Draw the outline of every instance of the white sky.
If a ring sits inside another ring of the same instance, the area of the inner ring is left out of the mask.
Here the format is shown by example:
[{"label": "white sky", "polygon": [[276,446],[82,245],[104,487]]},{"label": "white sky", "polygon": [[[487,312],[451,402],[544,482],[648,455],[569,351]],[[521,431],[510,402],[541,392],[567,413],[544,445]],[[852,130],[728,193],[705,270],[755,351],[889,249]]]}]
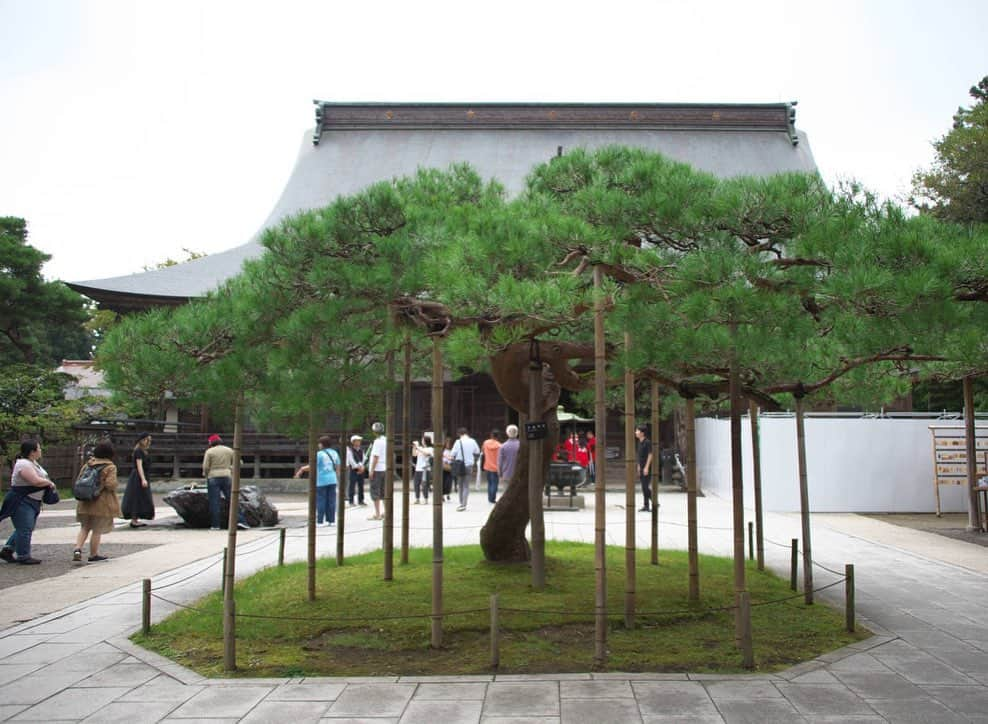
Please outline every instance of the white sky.
[{"label": "white sky", "polygon": [[773,102],[798,100],[797,120],[828,183],[854,177],[888,198],[907,190],[912,173],[932,159],[930,142],[947,131],[956,107],[969,104],[968,88],[988,73],[988,3],[977,0],[692,1],[445,2],[182,0],[0,0],[0,214],[27,218],[31,244],[53,255],[44,272],[51,278],[82,280],[130,273],[169,257],[184,258],[183,247],[213,253],[247,242],[274,205],[291,170],[304,131],[313,127],[313,101]]}]

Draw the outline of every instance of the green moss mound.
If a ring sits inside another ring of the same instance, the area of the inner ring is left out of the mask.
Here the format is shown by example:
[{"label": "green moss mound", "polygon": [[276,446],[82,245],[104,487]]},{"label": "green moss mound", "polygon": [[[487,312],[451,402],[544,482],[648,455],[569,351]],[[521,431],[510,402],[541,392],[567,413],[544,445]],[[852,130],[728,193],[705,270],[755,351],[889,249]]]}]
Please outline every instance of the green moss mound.
[{"label": "green moss mound", "polygon": [[[393,581],[384,581],[381,551],[351,558],[340,568],[332,558],[318,561],[316,601],[308,602],[305,563],[265,569],[236,585],[238,675],[255,677],[492,674],[490,654],[490,595],[498,593],[501,631],[499,673],[584,672],[588,671],[736,673],[743,670],[734,639],[731,560],[701,555],[701,599],[697,605],[688,601],[688,565],[686,552],[662,551],[658,567],[649,564],[649,550],[639,551],[637,566],[637,612],[635,629],[624,628],[624,548],[607,549],[609,631],[607,664],[594,666],[594,548],[588,543],[548,542],[546,588],[541,594],[531,591],[529,567],[494,565],[484,561],[478,545],[453,547],[445,550],[443,648],[430,648],[432,550],[411,549],[408,565],[395,565]],[[869,636],[868,631],[845,632],[843,614],[822,603],[807,607],[783,580],[750,564],[747,573],[752,602],[752,623],[756,665],[761,672],[779,670]],[[227,675],[223,672],[222,597],[218,591],[153,627],[150,636],[135,635],[132,640],[207,676]]]}]

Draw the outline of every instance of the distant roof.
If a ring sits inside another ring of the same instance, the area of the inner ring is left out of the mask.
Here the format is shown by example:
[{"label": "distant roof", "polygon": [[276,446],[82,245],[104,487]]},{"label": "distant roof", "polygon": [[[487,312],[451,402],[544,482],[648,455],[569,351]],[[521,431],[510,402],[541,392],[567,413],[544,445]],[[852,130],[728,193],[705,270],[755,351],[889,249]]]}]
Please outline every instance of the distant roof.
[{"label": "distant roof", "polygon": [[163,305],[177,305],[205,294],[239,272],[244,261],[261,255],[260,233],[299,211],[323,207],[339,196],[354,193],[378,181],[412,174],[421,167],[445,168],[452,163],[468,162],[485,178],[495,178],[513,195],[522,190],[526,176],[535,165],[577,147],[593,149],[614,144],[650,149],[724,178],[747,175],[763,176],[786,171],[817,172],[805,134],[795,129],[795,103],[763,104],[430,104],[338,103],[315,101],[316,128],[305,135],[292,175],[270,215],[250,241],[235,248],[167,268],[111,278],[71,282],[69,286],[112,310],[125,311]]}]

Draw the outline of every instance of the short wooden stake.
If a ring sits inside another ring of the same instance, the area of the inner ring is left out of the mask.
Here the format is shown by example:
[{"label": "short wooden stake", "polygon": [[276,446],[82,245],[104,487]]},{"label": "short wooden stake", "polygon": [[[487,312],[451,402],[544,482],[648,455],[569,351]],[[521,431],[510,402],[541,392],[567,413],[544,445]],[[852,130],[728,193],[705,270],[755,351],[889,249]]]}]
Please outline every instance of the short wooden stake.
[{"label": "short wooden stake", "polygon": [[845,569],[845,606],[846,630],[853,633],[855,629],[855,597],[854,568],[854,564],[846,564]]},{"label": "short wooden stake", "polygon": [[278,566],[280,567],[284,565],[285,552],[286,536],[286,529],[281,527],[279,537],[278,562]]},{"label": "short wooden stake", "polygon": [[797,591],[798,561],[798,539],[791,539],[791,554],[790,577],[790,590]]},{"label": "short wooden stake", "polygon": [[749,560],[754,560],[755,556],[754,549],[754,523],[750,521],[748,523],[748,533],[749,555]]},{"label": "short wooden stake", "polygon": [[143,578],[142,595],[142,634],[146,636],[150,634],[151,622],[151,579]]},{"label": "short wooden stake", "polygon": [[741,638],[740,643],[743,667],[747,669],[754,669],[754,659],[752,638],[751,617],[750,595],[748,591],[742,591],[739,595],[739,601],[741,625]]},{"label": "short wooden stake", "polygon": [[497,669],[499,666],[500,653],[499,655],[499,623],[498,594],[491,594],[490,601],[490,635],[491,663],[492,669]]},{"label": "short wooden stake", "polygon": [[225,594],[226,588],[226,573],[228,562],[228,548],[224,546],[222,557],[221,582],[221,593]]}]

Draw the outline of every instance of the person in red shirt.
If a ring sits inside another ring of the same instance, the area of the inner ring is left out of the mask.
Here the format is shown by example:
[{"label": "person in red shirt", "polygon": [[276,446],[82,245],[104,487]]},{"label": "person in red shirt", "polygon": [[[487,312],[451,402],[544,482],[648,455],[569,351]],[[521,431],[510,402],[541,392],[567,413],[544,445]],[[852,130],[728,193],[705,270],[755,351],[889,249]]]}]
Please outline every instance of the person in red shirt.
[{"label": "person in red shirt", "polygon": [[590,481],[595,481],[596,465],[596,439],[593,431],[588,431],[587,436],[587,446],[589,453],[588,475]]}]

